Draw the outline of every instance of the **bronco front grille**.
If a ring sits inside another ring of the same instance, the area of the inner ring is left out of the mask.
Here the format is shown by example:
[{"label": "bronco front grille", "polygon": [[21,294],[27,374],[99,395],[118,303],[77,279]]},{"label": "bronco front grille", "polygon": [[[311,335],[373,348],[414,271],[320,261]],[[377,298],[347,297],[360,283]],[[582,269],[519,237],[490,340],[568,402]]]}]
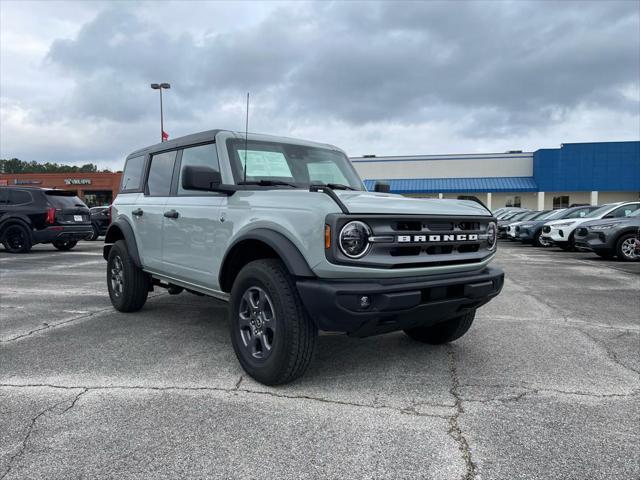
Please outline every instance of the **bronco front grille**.
[{"label": "bronco front grille", "polygon": [[[493,254],[494,250],[488,248],[487,239],[487,227],[490,221],[496,221],[490,217],[426,217],[390,218],[386,216],[363,215],[359,216],[330,215],[327,220],[333,222],[331,232],[339,232],[342,226],[352,220],[360,220],[370,227],[374,239],[367,254],[356,260],[345,257],[337,248],[327,250],[327,257],[331,262],[380,268],[418,268],[432,266],[471,264],[477,263]],[[335,238],[336,245],[339,240]]]}]

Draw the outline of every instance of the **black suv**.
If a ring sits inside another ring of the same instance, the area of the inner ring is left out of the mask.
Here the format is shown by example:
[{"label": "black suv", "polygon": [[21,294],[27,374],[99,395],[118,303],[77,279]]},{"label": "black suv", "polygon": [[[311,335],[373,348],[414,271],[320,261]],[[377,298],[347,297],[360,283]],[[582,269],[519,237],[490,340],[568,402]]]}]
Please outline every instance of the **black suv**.
[{"label": "black suv", "polygon": [[90,218],[90,212],[87,206],[72,192],[61,190],[26,187],[0,187],[0,241],[7,251],[14,253],[27,253],[35,243],[52,243],[58,250],[70,250],[75,246],[78,240],[86,238],[93,233]]},{"label": "black suv", "polygon": [[94,207],[90,208],[90,214],[93,233],[86,239],[91,240],[97,240],[99,236],[105,236],[110,223],[110,206],[102,207]]}]

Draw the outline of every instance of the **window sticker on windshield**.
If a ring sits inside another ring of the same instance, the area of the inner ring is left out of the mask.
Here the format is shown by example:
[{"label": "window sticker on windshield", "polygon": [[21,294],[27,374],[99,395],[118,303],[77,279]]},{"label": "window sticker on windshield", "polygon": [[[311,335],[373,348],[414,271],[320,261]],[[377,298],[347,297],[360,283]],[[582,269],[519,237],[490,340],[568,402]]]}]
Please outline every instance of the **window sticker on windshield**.
[{"label": "window sticker on windshield", "polygon": [[[246,153],[247,162],[246,169],[248,177],[285,177],[292,178],[293,176],[283,153],[279,152],[247,150]],[[245,168],[245,150],[237,150],[243,169]]]}]

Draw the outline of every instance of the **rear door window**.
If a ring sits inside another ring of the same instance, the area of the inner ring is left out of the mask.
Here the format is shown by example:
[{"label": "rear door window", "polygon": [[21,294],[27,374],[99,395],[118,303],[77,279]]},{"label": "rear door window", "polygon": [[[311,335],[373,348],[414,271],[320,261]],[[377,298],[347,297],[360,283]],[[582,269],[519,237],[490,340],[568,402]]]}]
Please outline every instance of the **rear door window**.
[{"label": "rear door window", "polygon": [[0,206],[3,205],[7,205],[9,200],[8,197],[8,189],[0,189]]},{"label": "rear door window", "polygon": [[33,199],[32,198],[31,193],[23,190],[9,190],[9,203],[13,205],[19,205],[31,203]]},{"label": "rear door window", "polygon": [[171,151],[158,154],[152,156],[147,183],[147,195],[154,196],[169,196],[171,187],[172,176],[174,168],[174,164],[176,156],[176,151]]},{"label": "rear door window", "polygon": [[128,159],[122,176],[121,185],[121,192],[133,192],[140,191],[142,182],[145,157],[146,156],[143,155],[134,157]]}]

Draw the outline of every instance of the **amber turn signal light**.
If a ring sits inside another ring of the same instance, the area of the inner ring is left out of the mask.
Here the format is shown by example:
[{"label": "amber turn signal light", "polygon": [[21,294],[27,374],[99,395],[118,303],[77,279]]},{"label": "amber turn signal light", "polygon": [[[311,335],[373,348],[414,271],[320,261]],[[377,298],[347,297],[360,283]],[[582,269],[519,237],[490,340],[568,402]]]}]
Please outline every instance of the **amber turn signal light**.
[{"label": "amber turn signal light", "polygon": [[325,225],[325,249],[330,249],[331,245],[331,228],[329,224]]}]

